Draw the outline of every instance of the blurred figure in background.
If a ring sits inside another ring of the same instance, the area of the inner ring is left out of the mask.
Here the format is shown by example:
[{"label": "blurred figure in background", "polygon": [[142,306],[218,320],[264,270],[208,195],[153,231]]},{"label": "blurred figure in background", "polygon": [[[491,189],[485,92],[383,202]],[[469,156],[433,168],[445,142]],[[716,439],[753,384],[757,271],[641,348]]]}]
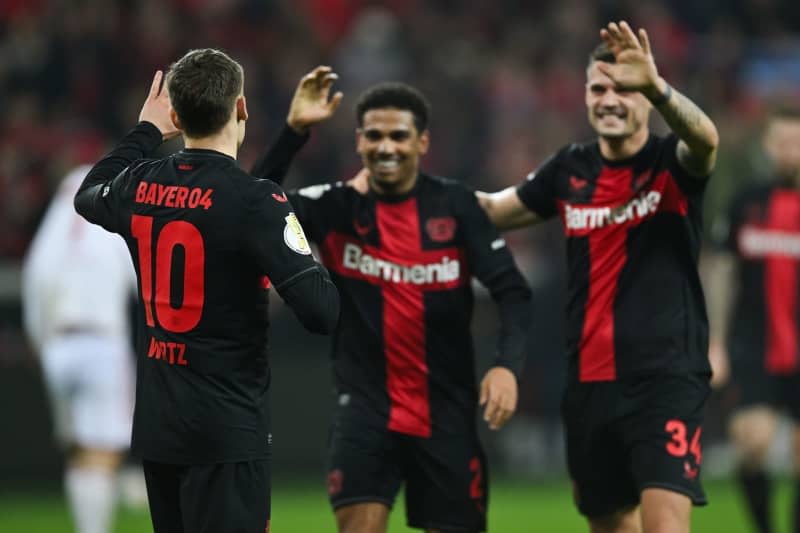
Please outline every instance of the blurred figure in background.
[{"label": "blurred figure in background", "polygon": [[134,372],[129,329],[129,305],[135,294],[135,274],[124,242],[119,238],[85,221],[73,209],[73,196],[90,167],[82,166],[71,172],[63,181],[52,201],[36,234],[23,266],[23,287],[22,296],[24,323],[30,341],[40,357],[44,376],[52,407],[57,436],[67,450],[65,484],[69,504],[77,533],[107,533],[110,529],[116,497],[116,473],[130,442],[133,405]]},{"label": "blurred figure in background", "polygon": [[714,226],[713,234],[719,251],[710,258],[710,274],[707,278],[711,328],[710,356],[714,372],[714,386],[722,385],[730,378],[736,394],[737,407],[729,422],[729,431],[735,447],[739,464],[738,479],[758,531],[768,533],[775,530],[770,515],[772,490],[764,464],[777,430],[779,409],[785,409],[792,418],[794,431],[793,458],[795,472],[794,531],[800,531],[800,485],[797,474],[800,463],[800,315],[797,310],[800,299],[800,109],[783,108],[774,111],[768,119],[763,137],[763,146],[771,164],[769,179],[761,179],[741,192],[733,201],[726,217]]}]

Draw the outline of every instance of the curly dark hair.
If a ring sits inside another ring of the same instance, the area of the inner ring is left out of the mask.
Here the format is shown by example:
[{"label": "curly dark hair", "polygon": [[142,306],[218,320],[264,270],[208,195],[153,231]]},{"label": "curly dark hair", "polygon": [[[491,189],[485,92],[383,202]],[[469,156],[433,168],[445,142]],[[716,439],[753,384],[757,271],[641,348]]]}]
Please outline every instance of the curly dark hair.
[{"label": "curly dark hair", "polygon": [[356,105],[356,112],[358,125],[363,127],[363,119],[367,111],[375,109],[388,108],[412,112],[416,129],[421,133],[427,129],[430,112],[430,105],[427,99],[416,89],[406,84],[398,82],[386,82],[372,86],[360,95]]}]

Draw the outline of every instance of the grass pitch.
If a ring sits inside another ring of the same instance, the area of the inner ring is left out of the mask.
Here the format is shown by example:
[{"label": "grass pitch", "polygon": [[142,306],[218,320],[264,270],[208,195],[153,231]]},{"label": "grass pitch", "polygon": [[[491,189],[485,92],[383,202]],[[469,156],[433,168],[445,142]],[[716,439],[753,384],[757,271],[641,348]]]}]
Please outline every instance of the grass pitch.
[{"label": "grass pitch", "polygon": [[[566,482],[538,483],[515,482],[495,482],[492,487],[488,530],[493,533],[574,533],[587,531],[585,524],[572,505],[569,486]],[[322,533],[335,531],[333,517],[329,509],[323,484],[275,481],[273,489],[272,533]],[[67,533],[72,531],[64,498],[59,493],[25,494],[5,492],[0,495],[0,533]],[[742,501],[734,485],[726,481],[712,481],[705,484],[710,503],[707,507],[695,509],[693,516],[693,531],[701,533],[748,533],[752,530],[742,507]],[[153,532],[147,511],[123,509],[118,512],[115,523],[114,533],[146,533]],[[778,519],[779,531],[788,532],[790,485],[782,482],[778,488],[774,514]],[[405,526],[404,511],[401,496],[392,514],[389,529],[390,533],[403,533],[412,531]]]}]

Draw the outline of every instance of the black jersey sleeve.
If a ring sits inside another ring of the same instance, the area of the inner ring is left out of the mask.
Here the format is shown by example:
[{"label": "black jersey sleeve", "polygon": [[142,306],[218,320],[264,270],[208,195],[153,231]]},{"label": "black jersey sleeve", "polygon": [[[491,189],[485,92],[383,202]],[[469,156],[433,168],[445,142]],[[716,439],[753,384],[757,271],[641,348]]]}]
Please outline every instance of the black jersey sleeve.
[{"label": "black jersey sleeve", "polygon": [[459,194],[457,211],[459,230],[467,251],[467,261],[472,274],[488,289],[493,300],[497,306],[500,320],[500,327],[495,364],[510,369],[519,381],[526,358],[525,348],[531,319],[531,291],[523,276],[517,267],[505,242],[480,206],[473,192],[465,188]]},{"label": "black jersey sleeve", "polygon": [[[283,183],[293,158],[309,139],[309,135],[302,135],[295,132],[290,126],[286,125],[266,153],[257,161],[251,172],[254,177],[270,179],[279,185]],[[325,194],[333,188],[333,184],[320,184],[297,189],[286,190],[285,193],[294,207],[296,216],[313,241],[319,242],[324,232],[325,221],[320,219],[325,217],[325,211],[321,206],[329,199]]]},{"label": "black jersey sleeve", "polygon": [[517,186],[517,195],[526,207],[544,219],[550,218],[558,214],[556,190],[556,182],[560,164],[561,152],[551,156],[525,178],[527,179]]},{"label": "black jersey sleeve", "polygon": [[679,162],[677,155],[677,147],[680,140],[673,132],[662,140],[663,145],[662,150],[667,163],[667,167],[675,179],[682,191],[687,194],[694,194],[702,192],[706,187],[709,181],[710,175],[700,176],[693,176],[688,173]]},{"label": "black jersey sleeve", "polygon": [[313,332],[331,332],[338,319],[339,305],[338,292],[323,266],[315,261],[301,224],[297,218],[290,203],[281,188],[269,180],[253,180],[247,195],[249,202],[245,219],[244,237],[246,249],[252,254],[260,271],[268,276],[276,290],[292,309],[302,324]]},{"label": "black jersey sleeve", "polygon": [[310,134],[302,135],[297,133],[289,126],[285,125],[274,142],[263,156],[258,159],[251,171],[251,175],[257,178],[262,178],[269,179],[279,185],[283,183],[291,163],[294,157],[309,139]]},{"label": "black jersey sleeve", "polygon": [[338,322],[340,300],[338,292],[330,278],[327,270],[318,263],[313,271],[304,271],[286,282],[277,290],[283,299],[292,309],[298,319],[309,331],[326,334],[332,333]]},{"label": "black jersey sleeve", "polygon": [[118,223],[120,211],[119,205],[130,176],[129,171],[131,164],[145,157],[157,149],[162,144],[162,134],[151,122],[140,122],[125,136],[111,152],[94,165],[83,181],[76,194],[74,204],[76,211],[88,221],[99,225],[112,232],[119,232]]}]

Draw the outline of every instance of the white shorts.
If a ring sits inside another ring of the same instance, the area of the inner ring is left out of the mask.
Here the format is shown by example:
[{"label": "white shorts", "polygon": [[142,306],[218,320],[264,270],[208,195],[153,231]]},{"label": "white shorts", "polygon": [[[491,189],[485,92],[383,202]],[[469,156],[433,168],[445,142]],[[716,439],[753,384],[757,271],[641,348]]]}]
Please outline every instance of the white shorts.
[{"label": "white shorts", "polygon": [[42,357],[44,376],[51,402],[56,435],[64,444],[99,449],[118,450],[130,447],[134,392],[134,363],[128,343],[121,339],[84,334],[74,334],[55,338],[44,347]]}]

